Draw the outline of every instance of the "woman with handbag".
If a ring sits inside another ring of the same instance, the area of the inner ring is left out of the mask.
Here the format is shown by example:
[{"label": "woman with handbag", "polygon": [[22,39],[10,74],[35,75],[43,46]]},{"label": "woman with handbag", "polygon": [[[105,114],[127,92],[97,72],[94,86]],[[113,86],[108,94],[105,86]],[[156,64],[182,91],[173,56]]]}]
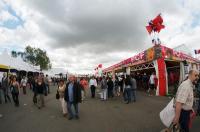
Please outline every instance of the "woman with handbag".
[{"label": "woman with handbag", "polygon": [[13,76],[11,81],[11,85],[10,86],[12,95],[13,101],[14,102],[16,107],[19,107],[19,98],[20,88],[19,84],[16,80],[16,76]]},{"label": "woman with handbag", "polygon": [[56,98],[60,100],[63,113],[63,116],[66,117],[67,115],[67,104],[65,100],[64,99],[64,95],[66,87],[65,83],[64,85],[64,80],[60,80],[59,83],[57,93]]}]

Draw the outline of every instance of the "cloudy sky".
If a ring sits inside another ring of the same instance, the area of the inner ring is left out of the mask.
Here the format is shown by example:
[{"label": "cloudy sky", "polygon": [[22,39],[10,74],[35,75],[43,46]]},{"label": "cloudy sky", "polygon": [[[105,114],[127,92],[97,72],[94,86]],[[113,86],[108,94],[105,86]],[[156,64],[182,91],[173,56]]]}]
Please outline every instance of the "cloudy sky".
[{"label": "cloudy sky", "polygon": [[0,0],[0,52],[6,49],[9,51],[13,50],[22,51],[28,45],[46,50],[54,67],[62,67],[66,69],[70,72],[83,73],[92,73],[94,68],[100,63],[102,63],[104,68],[122,60],[132,56],[147,48],[152,46],[151,42],[151,38],[145,29],[146,23],[160,13],[161,13],[164,20],[165,29],[161,31],[160,36],[163,45],[173,48],[184,43],[188,48],[188,50],[200,49],[200,0],[116,0]]}]

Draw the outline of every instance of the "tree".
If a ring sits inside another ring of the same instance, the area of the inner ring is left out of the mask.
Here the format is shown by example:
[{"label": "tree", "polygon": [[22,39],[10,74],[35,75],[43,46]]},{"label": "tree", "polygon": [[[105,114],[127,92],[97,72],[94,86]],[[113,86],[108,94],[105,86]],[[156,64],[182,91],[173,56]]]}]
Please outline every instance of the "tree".
[{"label": "tree", "polygon": [[27,46],[25,49],[26,59],[25,60],[30,62],[31,64],[36,65],[36,57],[34,56],[36,56],[34,52],[35,50],[35,48],[30,47],[32,46]]},{"label": "tree", "polygon": [[39,48],[32,48],[31,46],[27,46],[25,49],[26,59],[28,61],[34,65],[38,66],[39,65],[41,70],[47,69],[51,69],[51,65],[52,67],[49,57],[47,55],[46,51],[44,51]]},{"label": "tree", "polygon": [[25,54],[26,56],[25,52],[18,52],[13,50],[12,52],[11,50],[11,56],[15,58],[19,56],[25,61]]},{"label": "tree", "polygon": [[11,53],[12,57],[16,57],[20,56],[24,59],[23,60],[28,62],[34,65],[39,66],[40,66],[40,70],[52,69],[50,68],[52,67],[49,57],[47,55],[46,51],[44,51],[39,48],[32,48],[31,46],[27,46],[25,49],[25,52],[21,52],[11,51]]},{"label": "tree", "polygon": [[16,58],[17,56],[17,52],[13,50],[12,52],[11,50],[11,56]]}]

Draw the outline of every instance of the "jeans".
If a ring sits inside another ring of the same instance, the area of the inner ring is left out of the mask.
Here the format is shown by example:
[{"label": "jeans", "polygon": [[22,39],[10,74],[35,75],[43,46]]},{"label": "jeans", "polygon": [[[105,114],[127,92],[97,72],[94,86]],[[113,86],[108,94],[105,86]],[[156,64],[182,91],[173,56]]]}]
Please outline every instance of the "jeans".
[{"label": "jeans", "polygon": [[46,84],[46,89],[47,93],[50,93],[50,89],[49,84]]},{"label": "jeans", "polygon": [[113,97],[113,88],[108,88],[108,98]]},{"label": "jeans", "polygon": [[23,93],[25,96],[26,92],[26,86],[21,87],[23,88]]},{"label": "jeans", "polygon": [[5,104],[6,102],[7,104],[7,100],[9,100],[10,103],[11,101],[11,99],[8,93],[9,92],[4,91]]},{"label": "jeans", "polygon": [[40,108],[45,106],[44,100],[44,96],[45,95],[41,94],[36,95],[38,96],[38,107]]},{"label": "jeans", "polygon": [[198,105],[197,114],[199,114],[200,116],[200,97],[198,101]]},{"label": "jeans", "polygon": [[95,98],[95,91],[96,87],[93,85],[91,85],[91,90],[92,98]]},{"label": "jeans", "polygon": [[189,132],[189,124],[188,126],[189,123],[191,110],[189,110],[187,111],[182,109],[181,112],[179,121],[181,128],[183,131],[184,132]]},{"label": "jeans", "polygon": [[0,105],[3,101],[3,89],[0,89]]},{"label": "jeans", "polygon": [[131,89],[131,101],[137,102],[136,101],[136,89]]},{"label": "jeans", "polygon": [[[78,113],[78,103],[68,102],[67,101],[67,106],[69,117],[79,116]],[[72,109],[72,105],[74,107],[75,113],[76,114],[73,114]]]},{"label": "jeans", "polygon": [[127,101],[128,103],[131,102],[131,89],[129,88],[125,88],[124,91],[124,101]]},{"label": "jeans", "polygon": [[18,99],[19,93],[12,93],[13,102],[15,103],[15,106],[19,106],[19,97]]},{"label": "jeans", "polygon": [[106,100],[107,98],[107,89],[103,89],[101,94],[101,98],[102,100]]}]

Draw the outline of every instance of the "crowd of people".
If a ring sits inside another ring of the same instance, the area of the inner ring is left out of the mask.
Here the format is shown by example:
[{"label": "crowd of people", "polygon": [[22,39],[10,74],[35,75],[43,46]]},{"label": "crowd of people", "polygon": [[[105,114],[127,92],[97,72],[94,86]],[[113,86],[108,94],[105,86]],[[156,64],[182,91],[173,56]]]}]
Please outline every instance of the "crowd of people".
[{"label": "crowd of people", "polygon": [[[3,97],[5,103],[12,102],[10,94],[16,107],[20,106],[19,96],[21,92],[25,96],[27,93],[28,86],[33,93],[33,102],[38,109],[45,107],[45,96],[51,93],[50,86],[51,88],[50,81],[53,85],[57,84],[57,89],[56,98],[60,100],[62,111],[63,116],[68,118],[70,120],[74,118],[79,120],[79,103],[80,103],[88,98],[88,91],[89,91],[91,98],[99,98],[103,101],[111,100],[115,97],[123,98],[125,104],[129,104],[132,102],[136,102],[137,98],[136,90],[143,88],[146,92],[147,91],[149,96],[153,95],[157,86],[158,80],[154,72],[152,72],[150,76],[145,73],[141,74],[136,73],[128,75],[116,76],[108,76],[96,77],[92,76],[91,78],[85,77],[78,78],[73,75],[69,75],[68,79],[64,78],[54,79],[50,78],[46,75],[41,74],[34,76],[28,78],[24,76],[20,80],[18,76],[14,75],[9,76],[5,72],[0,82],[0,103],[3,104]],[[193,92],[194,92],[195,97],[200,97],[200,82],[199,73],[195,71],[190,71],[188,78],[180,85],[176,94],[176,115],[173,122],[176,123],[180,121],[184,127],[188,120],[188,111],[193,110],[192,107],[194,101]],[[198,100],[198,107],[196,111],[196,115],[200,115],[200,100]],[[191,87],[190,91],[187,89]],[[189,96],[187,96],[189,92]]]},{"label": "crowd of people", "polygon": [[[41,106],[44,106],[44,102],[43,95],[45,96],[46,95],[49,93],[50,93],[49,85],[50,81],[47,75],[45,78],[43,74],[39,75],[31,76],[27,77],[25,76],[21,77],[21,75],[7,75],[9,74],[5,72],[4,74],[3,72],[3,76],[0,82],[0,104],[2,104],[4,99],[5,104],[6,103],[8,102],[12,102],[11,99],[10,94],[16,107],[19,107],[20,105],[19,96],[21,93],[25,95],[27,94],[27,89],[29,88],[34,94],[34,100],[37,96],[38,97],[37,102],[38,100],[38,104],[43,104],[38,106],[38,108],[41,108]],[[49,81],[44,81],[47,80]],[[36,103],[35,100],[34,102]]]}]

